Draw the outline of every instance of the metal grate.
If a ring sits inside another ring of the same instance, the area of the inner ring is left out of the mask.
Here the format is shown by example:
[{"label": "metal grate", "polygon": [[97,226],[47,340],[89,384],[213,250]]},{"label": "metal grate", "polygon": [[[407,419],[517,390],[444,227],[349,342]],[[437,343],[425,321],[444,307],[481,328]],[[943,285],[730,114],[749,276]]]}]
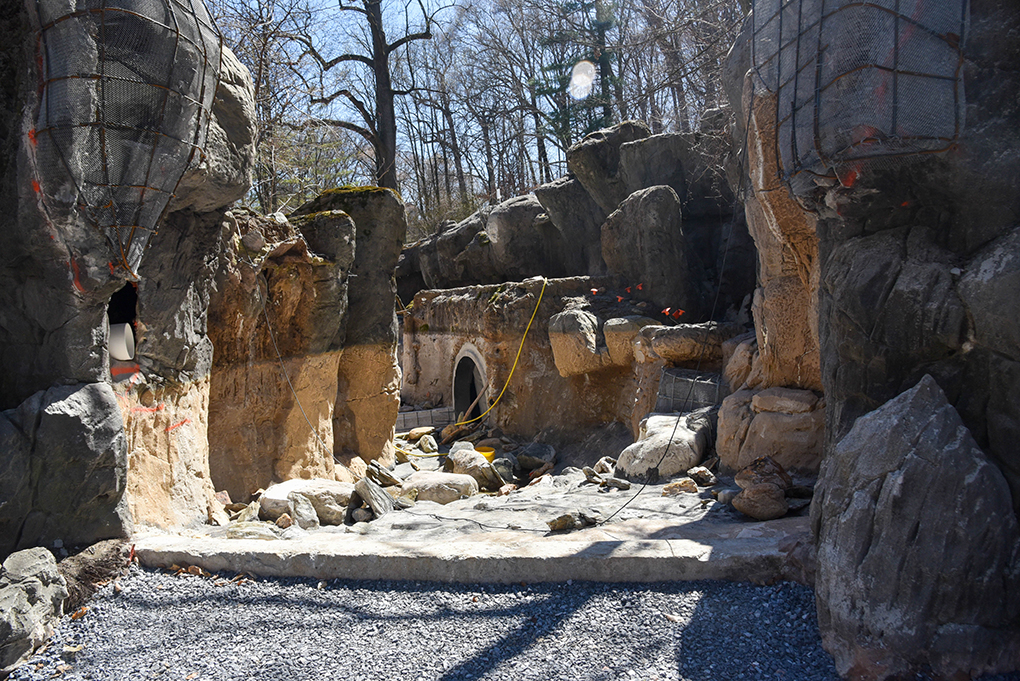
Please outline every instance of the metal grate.
[{"label": "metal grate", "polygon": [[962,46],[968,17],[968,0],[878,0],[854,3],[848,0],[754,0],[752,62],[765,88],[776,96],[776,151],[784,177],[798,194],[814,188],[814,176],[835,177],[845,186],[852,186],[862,172],[896,158],[948,151],[959,138],[964,121],[963,62]]},{"label": "metal grate", "polygon": [[116,263],[134,277],[146,246],[187,167],[202,153],[220,68],[221,38],[201,0],[37,0],[40,60],[42,69],[41,100],[33,135],[38,189],[48,212],[68,213],[77,210],[90,223],[104,231],[114,250]]},{"label": "metal grate", "polygon": [[678,368],[664,368],[661,374],[656,404],[654,409],[655,413],[688,413],[695,410],[720,404],[723,395],[721,388],[721,376],[717,373],[708,373]]}]

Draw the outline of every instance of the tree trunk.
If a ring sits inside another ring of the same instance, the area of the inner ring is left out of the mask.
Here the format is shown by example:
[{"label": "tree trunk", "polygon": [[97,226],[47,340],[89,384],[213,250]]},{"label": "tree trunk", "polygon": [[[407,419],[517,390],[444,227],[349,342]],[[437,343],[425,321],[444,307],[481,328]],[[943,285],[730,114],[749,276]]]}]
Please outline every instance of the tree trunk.
[{"label": "tree trunk", "polygon": [[396,123],[394,95],[388,61],[389,50],[384,29],[381,8],[381,0],[366,0],[365,5],[371,30],[372,44],[372,65],[375,81],[376,119],[376,133],[374,142],[377,186],[399,190],[395,165],[396,149]]}]

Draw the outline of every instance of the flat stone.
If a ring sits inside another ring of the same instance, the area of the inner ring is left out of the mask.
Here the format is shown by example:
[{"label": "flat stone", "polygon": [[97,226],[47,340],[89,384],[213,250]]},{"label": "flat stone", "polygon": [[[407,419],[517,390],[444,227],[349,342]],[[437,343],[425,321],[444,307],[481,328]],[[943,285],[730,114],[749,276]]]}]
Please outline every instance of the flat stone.
[{"label": "flat stone", "polygon": [[355,483],[355,491],[359,496],[371,509],[376,518],[381,517],[394,509],[394,503],[392,497],[380,486],[367,478],[364,478]]},{"label": "flat stone", "polygon": [[751,401],[752,409],[756,412],[777,412],[791,414],[809,412],[817,406],[819,399],[813,391],[779,387],[774,387],[762,391],[754,395]]},{"label": "flat stone", "polygon": [[402,486],[402,494],[406,496],[413,493],[418,501],[430,501],[440,504],[446,504],[478,493],[478,483],[470,476],[461,474],[427,471],[418,471],[405,480]]}]

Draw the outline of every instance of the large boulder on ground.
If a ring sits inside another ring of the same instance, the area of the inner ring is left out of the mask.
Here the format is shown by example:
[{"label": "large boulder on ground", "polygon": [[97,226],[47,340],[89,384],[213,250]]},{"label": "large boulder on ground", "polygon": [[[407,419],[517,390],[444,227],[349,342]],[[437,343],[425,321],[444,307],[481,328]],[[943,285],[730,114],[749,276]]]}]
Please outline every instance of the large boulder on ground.
[{"label": "large boulder on ground", "polygon": [[813,391],[788,388],[770,388],[762,391],[741,390],[725,398],[719,412],[717,450],[722,466],[729,470],[740,470],[760,457],[769,456],[785,468],[806,474],[816,474],[821,461],[824,438],[825,416],[825,403]]},{"label": "large boulder on ground", "polygon": [[51,543],[58,539],[69,545],[91,544],[98,540],[126,536],[134,527],[126,500],[127,453],[121,413],[115,394],[107,383],[55,387],[36,394],[17,408],[0,413],[0,451],[4,451],[4,462],[0,468],[0,531],[0,556],[20,547]]},{"label": "large boulder on ground", "polygon": [[567,165],[569,173],[581,183],[594,201],[608,214],[616,210],[617,206],[629,196],[631,191],[624,178],[620,176],[620,149],[623,144],[648,137],[651,132],[645,123],[637,121],[625,121],[610,128],[591,133],[567,151]]},{"label": "large boulder on ground", "polygon": [[631,479],[655,481],[684,473],[701,462],[710,445],[712,433],[712,425],[706,411],[700,410],[691,414],[679,415],[651,414],[642,421],[638,440],[623,450],[617,461],[616,474]]},{"label": "large boulder on ground", "polygon": [[320,523],[327,525],[338,525],[342,524],[352,494],[355,488],[353,483],[322,479],[294,479],[270,486],[260,497],[260,516],[267,520],[275,521],[284,513],[294,516],[292,495],[304,496],[312,505]]},{"label": "large boulder on ground", "polygon": [[609,365],[612,360],[601,336],[600,321],[593,313],[584,310],[570,309],[559,313],[551,317],[548,324],[549,339],[556,367],[560,375],[564,377],[586,374],[603,368]]},{"label": "large boulder on ground", "polygon": [[917,385],[858,420],[823,463],[812,507],[812,522],[818,545],[817,599],[822,640],[841,674],[863,679],[882,679],[930,669],[941,677],[971,677],[994,671],[1016,670],[1020,654],[1020,640],[1010,628],[1020,616],[1020,531],[1006,480],[980,449],[936,382],[927,375]]},{"label": "large boulder on ground", "polygon": [[492,464],[480,453],[472,448],[468,449],[464,448],[450,453],[447,458],[452,465],[452,473],[471,476],[478,484],[479,488],[491,491],[497,491],[505,482]]},{"label": "large boulder on ground", "polygon": [[64,578],[59,573],[55,559],[47,549],[38,547],[19,551],[7,557],[0,572],[0,676],[6,676],[17,664],[25,659],[52,635],[55,623],[63,614],[63,602],[68,594]]},{"label": "large boulder on ground", "polygon": [[650,302],[657,308],[683,309],[691,317],[697,318],[701,311],[701,296],[697,282],[700,278],[698,266],[689,249],[682,227],[680,202],[675,192],[667,186],[657,186],[636,192],[625,199],[603,224],[601,233],[602,253],[609,272],[631,285],[642,284],[642,290],[634,296]]},{"label": "large boulder on ground", "polygon": [[430,501],[441,504],[446,504],[478,493],[478,482],[470,475],[432,471],[417,471],[404,480],[401,489],[401,496],[413,496],[419,501]]}]

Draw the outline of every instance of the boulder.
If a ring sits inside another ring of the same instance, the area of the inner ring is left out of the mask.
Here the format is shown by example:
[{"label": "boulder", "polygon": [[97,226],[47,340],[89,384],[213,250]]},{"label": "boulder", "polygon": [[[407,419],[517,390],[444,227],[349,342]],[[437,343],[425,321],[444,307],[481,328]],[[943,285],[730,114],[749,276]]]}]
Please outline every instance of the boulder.
[{"label": "boulder", "polygon": [[603,333],[611,364],[615,366],[628,367],[634,359],[634,349],[633,344],[636,337],[644,327],[659,324],[655,320],[640,316],[629,316],[627,317],[609,319],[603,325]]},{"label": "boulder", "polygon": [[525,470],[532,470],[540,468],[548,464],[554,464],[556,460],[556,449],[551,445],[540,443],[531,443],[514,452],[521,468]]},{"label": "boulder", "polygon": [[597,276],[605,273],[605,264],[602,258],[600,237],[601,227],[607,214],[591,197],[577,179],[564,177],[534,189],[534,195],[545,210],[559,235],[563,246],[562,267],[565,275],[582,275]]},{"label": "boulder", "polygon": [[823,645],[833,656],[839,673],[863,679],[902,677],[928,670],[941,677],[974,677],[989,672],[1016,670],[1020,652],[1020,640],[1011,628],[1020,616],[1020,532],[1007,481],[978,446],[936,382],[926,375],[917,385],[859,419],[823,463],[815,493],[811,519],[818,546],[816,592]]},{"label": "boulder", "polygon": [[[320,522],[316,512],[309,498],[297,492],[291,492],[288,496],[293,511],[291,515],[294,522],[302,529],[313,529],[319,527]],[[280,526],[284,529],[288,528]]]},{"label": "boulder", "polygon": [[59,572],[53,555],[46,548],[36,547],[16,552],[6,558],[0,571],[0,675],[5,676],[19,663],[26,659],[53,634],[55,624],[63,614],[63,601],[68,595],[65,581]]},{"label": "boulder", "polygon": [[607,348],[600,341],[600,320],[593,314],[585,310],[571,309],[559,313],[551,317],[548,324],[548,335],[556,367],[561,376],[566,377],[586,374],[601,369],[610,364],[610,356]]},{"label": "boulder", "polygon": [[751,404],[753,410],[758,413],[765,412],[777,412],[789,414],[797,414],[812,411],[818,405],[819,399],[815,393],[811,391],[786,388],[768,388],[754,395]]},{"label": "boulder", "polygon": [[747,489],[753,486],[766,483],[774,485],[785,492],[792,487],[792,480],[787,472],[780,464],[770,457],[765,456],[755,460],[737,472],[734,478],[734,482],[743,489]]},{"label": "boulder", "polygon": [[698,363],[704,366],[719,365],[722,359],[722,344],[728,339],[741,334],[744,330],[741,325],[727,322],[706,322],[701,324],[682,324],[675,326],[646,325],[640,332],[643,361],[651,361],[660,358],[671,364]]},{"label": "boulder", "polygon": [[4,452],[4,461],[0,466],[0,490],[5,493],[0,511],[0,556],[18,548],[36,544],[49,544],[59,539],[69,546],[91,544],[99,540],[127,536],[134,526],[125,496],[127,469],[127,451],[122,414],[115,395],[108,383],[54,387],[36,394],[17,408],[0,413],[0,444]]},{"label": "boulder", "polygon": [[724,399],[719,412],[718,440],[716,446],[723,467],[729,470],[739,470],[761,457],[769,456],[783,467],[811,475],[816,474],[821,461],[825,431],[825,404],[813,391],[784,388],[771,388],[761,391],[741,390]]},{"label": "boulder", "polygon": [[350,510],[360,507],[362,501],[372,510],[374,517],[378,518],[395,509],[393,498],[380,486],[367,478],[362,478],[355,483],[355,495],[351,498]]},{"label": "boulder", "polygon": [[731,503],[733,507],[742,513],[757,520],[766,521],[782,517],[788,512],[788,503],[783,489],[770,482],[763,482],[745,487],[732,499]]},{"label": "boulder", "polygon": [[318,521],[325,525],[338,525],[342,524],[352,494],[355,488],[354,484],[324,479],[315,479],[309,480],[295,479],[270,486],[260,497],[261,517],[268,520],[277,520],[284,512],[294,517],[292,494],[306,498],[314,508]]},{"label": "boulder", "polygon": [[631,284],[643,283],[642,291],[634,295],[651,303],[656,310],[664,308],[683,309],[690,318],[697,318],[701,313],[701,294],[696,282],[702,277],[686,241],[682,227],[680,202],[673,190],[665,186],[658,186],[636,192],[625,199],[603,224],[601,234],[602,253],[609,273]]},{"label": "boulder", "polygon": [[631,479],[654,481],[658,479],[666,479],[685,472],[700,463],[709,446],[712,428],[708,419],[701,411],[685,415],[671,415],[651,414],[641,422],[638,440],[623,450],[617,461],[616,474]]},{"label": "boulder", "polygon": [[751,390],[738,390],[722,400],[718,414],[716,450],[723,468],[730,471],[736,471],[743,467],[740,463],[740,453],[742,445],[746,441],[748,431],[755,415],[750,406],[755,393]]},{"label": "boulder", "polygon": [[[636,121],[625,121],[612,127],[592,133],[568,149],[567,154],[567,167],[570,175],[578,180],[590,196],[606,214],[612,213],[631,193],[626,181],[620,175],[620,145],[650,136],[650,131],[646,124]],[[605,250],[603,243],[603,255]]]},{"label": "boulder", "polygon": [[534,276],[563,276],[565,272],[561,261],[565,246],[559,233],[553,225],[540,202],[533,193],[509,199],[495,206],[489,214],[485,229],[489,242],[488,247],[495,270],[492,274],[498,277],[498,281],[518,281]]},{"label": "boulder", "polygon": [[452,473],[468,475],[475,479],[478,484],[479,488],[491,491],[496,491],[504,485],[505,481],[490,462],[480,453],[473,449],[469,450],[464,449],[448,454],[448,461],[452,461]]},{"label": "boulder", "polygon": [[475,479],[468,475],[431,471],[418,471],[407,478],[402,485],[401,496],[414,496],[419,501],[430,501],[441,504],[446,504],[478,493],[478,485]]}]

